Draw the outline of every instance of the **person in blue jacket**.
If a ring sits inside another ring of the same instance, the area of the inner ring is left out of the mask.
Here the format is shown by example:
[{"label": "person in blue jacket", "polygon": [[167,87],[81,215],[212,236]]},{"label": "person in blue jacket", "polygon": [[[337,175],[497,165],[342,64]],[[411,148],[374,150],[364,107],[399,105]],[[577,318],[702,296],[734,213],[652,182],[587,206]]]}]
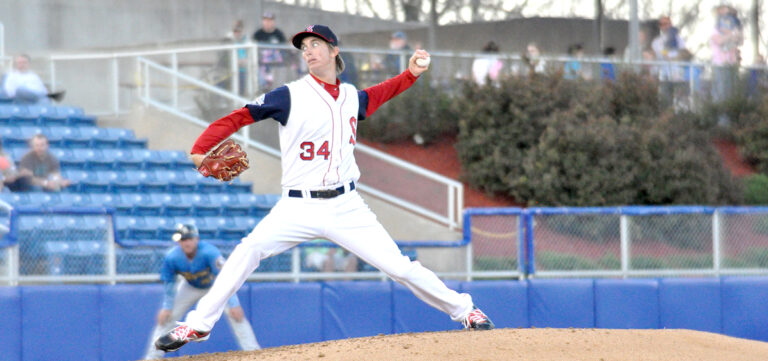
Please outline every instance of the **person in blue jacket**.
[{"label": "person in blue jacket", "polygon": [[[153,341],[175,327],[175,325],[200,298],[206,294],[224,264],[225,260],[218,248],[209,243],[199,240],[199,233],[195,225],[189,224],[178,224],[172,238],[177,244],[166,252],[160,274],[164,287],[164,296],[161,308],[157,315],[157,323],[152,333],[144,360],[163,358],[165,352],[155,349]],[[260,349],[251,326],[235,294],[227,302],[227,315],[229,323],[241,349],[246,351]]]}]

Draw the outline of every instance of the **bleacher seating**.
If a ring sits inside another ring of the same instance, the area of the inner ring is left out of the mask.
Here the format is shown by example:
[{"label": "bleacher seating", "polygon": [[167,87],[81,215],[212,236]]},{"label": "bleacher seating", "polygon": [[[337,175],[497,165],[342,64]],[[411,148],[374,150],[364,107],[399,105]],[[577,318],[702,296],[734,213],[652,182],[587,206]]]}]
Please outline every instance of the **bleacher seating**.
[{"label": "bleacher seating", "polygon": [[[200,176],[183,151],[160,151],[147,149],[147,139],[137,137],[131,129],[97,127],[96,117],[88,116],[78,107],[0,104],[0,133],[5,151],[17,162],[28,152],[28,140],[37,133],[48,136],[51,152],[59,159],[64,177],[74,183],[61,192],[0,193],[0,199],[16,206],[57,207],[112,207],[116,209],[115,229],[118,243],[117,264],[119,273],[156,273],[177,222],[194,223],[200,227],[201,237],[217,244],[235,244],[263,218],[279,199],[279,195],[259,195],[251,193],[251,184],[237,180],[227,183]],[[84,274],[93,274],[103,270],[103,243],[95,241],[103,237],[105,218],[83,221],[81,217],[56,216],[51,219],[35,216],[19,217],[19,236],[34,238],[44,232],[56,241],[27,244],[23,252],[49,258],[43,262],[48,272],[54,272],[51,265],[59,267],[56,272]],[[39,271],[40,265],[30,265],[24,274]]]}]

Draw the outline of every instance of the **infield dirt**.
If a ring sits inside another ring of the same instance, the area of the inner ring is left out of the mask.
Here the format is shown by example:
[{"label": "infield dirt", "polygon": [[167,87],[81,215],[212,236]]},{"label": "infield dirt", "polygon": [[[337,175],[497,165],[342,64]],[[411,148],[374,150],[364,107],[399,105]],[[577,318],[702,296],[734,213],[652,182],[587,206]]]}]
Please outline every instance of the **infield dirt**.
[{"label": "infield dirt", "polygon": [[393,360],[469,360],[473,361],[488,360],[575,361],[583,360],[596,361],[662,361],[749,361],[768,360],[768,343],[731,337],[710,333],[686,330],[624,330],[602,329],[546,329],[498,329],[490,331],[459,331],[414,333],[347,339],[317,343],[268,348],[258,351],[217,353],[175,358],[170,360],[221,361],[262,360],[266,361],[305,360],[339,360],[343,361],[378,360],[386,361]]}]

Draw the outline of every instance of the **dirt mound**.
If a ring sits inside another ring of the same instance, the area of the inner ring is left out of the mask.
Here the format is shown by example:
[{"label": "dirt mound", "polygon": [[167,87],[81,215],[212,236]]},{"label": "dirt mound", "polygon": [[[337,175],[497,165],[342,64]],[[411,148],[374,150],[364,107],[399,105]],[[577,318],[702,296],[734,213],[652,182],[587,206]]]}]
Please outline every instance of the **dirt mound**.
[{"label": "dirt mound", "polygon": [[220,353],[181,357],[173,360],[220,361],[271,360],[275,361],[294,360],[455,360],[586,360],[595,361],[638,360],[649,361],[653,360],[696,361],[707,360],[740,361],[766,360],[768,353],[768,343],[688,330],[620,330],[598,329],[497,329],[492,331],[478,332],[455,331],[402,334],[349,339],[263,349],[259,351]]}]

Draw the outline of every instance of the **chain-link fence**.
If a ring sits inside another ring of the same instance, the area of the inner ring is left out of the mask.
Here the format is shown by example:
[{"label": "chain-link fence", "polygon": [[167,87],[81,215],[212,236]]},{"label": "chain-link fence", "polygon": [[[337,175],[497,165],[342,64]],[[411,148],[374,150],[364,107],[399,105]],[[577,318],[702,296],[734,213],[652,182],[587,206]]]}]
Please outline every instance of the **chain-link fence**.
[{"label": "chain-link fence", "polygon": [[523,274],[525,261],[524,225],[523,210],[516,208],[489,208],[487,209],[469,209],[465,212],[464,229],[465,240],[469,241],[471,252],[471,265],[468,269],[475,277],[518,277]]},{"label": "chain-link fence", "polygon": [[96,280],[104,280],[114,275],[114,238],[113,215],[110,210],[94,208],[68,209],[22,208],[12,210],[10,214],[10,231],[3,240],[5,245],[3,249],[5,269],[4,276],[14,283],[18,281],[27,281]]}]

